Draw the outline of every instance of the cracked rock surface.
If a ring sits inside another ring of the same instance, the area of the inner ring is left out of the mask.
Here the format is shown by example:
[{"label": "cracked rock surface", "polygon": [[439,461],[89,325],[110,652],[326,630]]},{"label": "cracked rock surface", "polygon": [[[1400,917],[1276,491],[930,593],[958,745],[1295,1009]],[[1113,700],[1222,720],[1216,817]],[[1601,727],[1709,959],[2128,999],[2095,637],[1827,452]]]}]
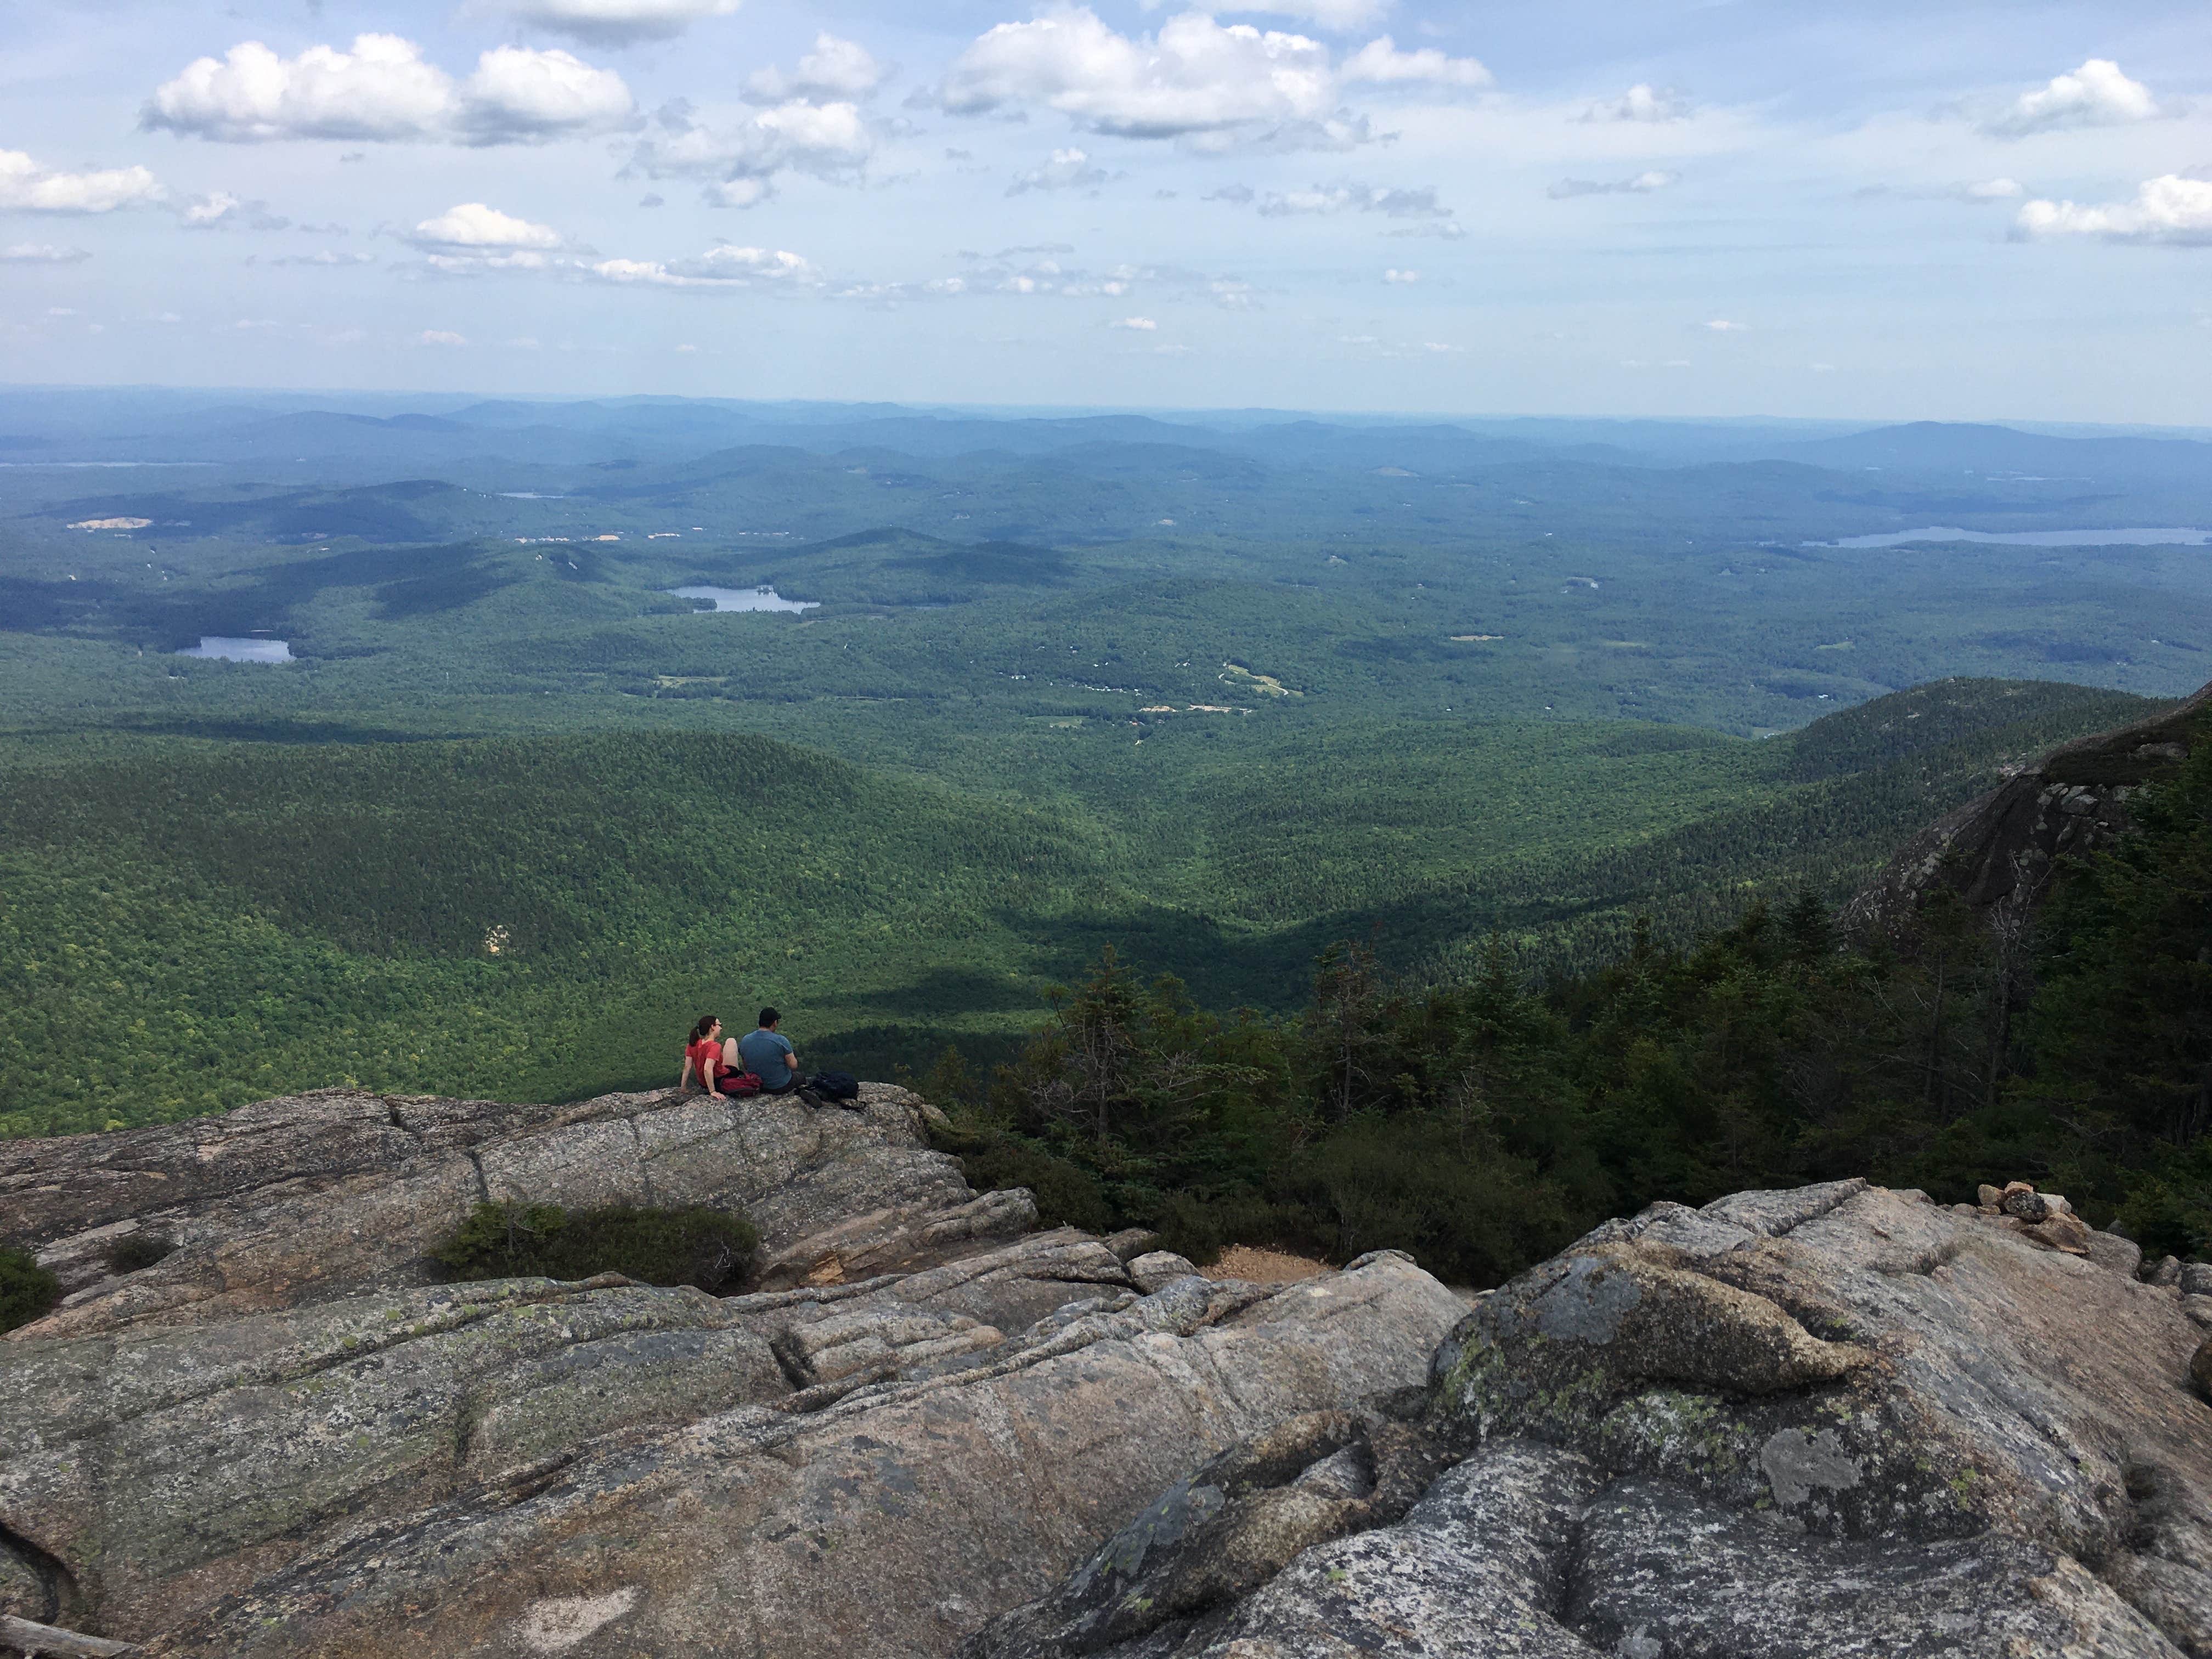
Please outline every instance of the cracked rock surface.
[{"label": "cracked rock surface", "polygon": [[[738,1655],[817,1659],[944,1654],[988,1617],[1042,1590],[1182,1470],[1289,1419],[1414,1387],[1464,1304],[1395,1253],[1291,1287],[1133,1271],[1146,1238],[1037,1231],[1027,1193],[978,1194],[922,1138],[923,1103],[902,1091],[867,1085],[862,1111],[811,1113],[795,1103],[620,1096],[558,1110],[323,1093],[197,1124],[8,1149],[0,1216],[80,1279],[70,1304],[0,1340],[0,1612],[180,1656]],[[485,1190],[536,1200],[728,1203],[750,1211],[766,1237],[752,1291],[723,1298],[622,1279],[428,1284],[419,1254]],[[176,1243],[171,1255],[119,1279],[106,1275],[104,1242],[143,1229]]]},{"label": "cracked rock surface", "polygon": [[[768,1288],[845,1281],[905,1268],[1029,1231],[1037,1218],[1025,1192],[974,1194],[954,1159],[927,1147],[924,1103],[902,1088],[868,1084],[855,1109],[813,1110],[787,1098],[735,1100],[666,1091],[605,1097],[564,1108],[326,1091],[262,1103],[219,1116],[109,1134],[0,1143],[0,1242],[30,1248],[62,1280],[66,1297],[53,1313],[0,1341],[92,1334],[137,1324],[206,1322],[432,1281],[424,1256],[479,1200],[712,1206],[748,1213],[763,1234],[756,1281]],[[106,1257],[125,1238],[155,1239],[171,1253],[136,1273],[112,1275]]]},{"label": "cracked rock surface", "polygon": [[1176,1485],[1050,1595],[994,1620],[964,1644],[963,1659],[1342,1659],[1447,1655],[1566,1659],[2212,1659],[2212,1407],[2193,1391],[2190,1368],[2203,1337],[2180,1292],[2032,1240],[1974,1210],[1850,1182],[1728,1198],[1698,1211],[1668,1204],[1610,1224],[1480,1301],[1438,1348],[1424,1400],[1322,1419],[1216,1458]]}]

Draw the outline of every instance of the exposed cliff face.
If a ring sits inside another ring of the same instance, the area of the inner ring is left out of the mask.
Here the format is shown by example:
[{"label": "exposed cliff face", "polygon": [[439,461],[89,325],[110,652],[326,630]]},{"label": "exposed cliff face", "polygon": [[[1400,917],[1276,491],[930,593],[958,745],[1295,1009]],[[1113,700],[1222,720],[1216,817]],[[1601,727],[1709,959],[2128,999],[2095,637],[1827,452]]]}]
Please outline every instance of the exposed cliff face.
[{"label": "exposed cliff face", "polygon": [[[1036,1213],[1026,1193],[975,1194],[921,1139],[922,1102],[872,1085],[860,1114],[785,1103],[623,1096],[562,1110],[323,1093],[173,1128],[9,1147],[0,1170],[9,1226],[78,1283],[70,1305],[0,1341],[0,1612],[130,1638],[172,1655],[662,1653],[810,1656],[941,1653],[990,1614],[1042,1589],[1176,1473],[1286,1418],[1412,1386],[1464,1304],[1394,1255],[1295,1287],[1207,1282],[1136,1235],[1103,1241],[1067,1230],[1022,1235]],[[602,1279],[430,1285],[420,1253],[484,1194],[537,1200],[742,1203],[763,1224],[762,1288],[727,1298]],[[119,1279],[95,1265],[133,1229],[176,1239],[172,1256]]]},{"label": "exposed cliff face", "polygon": [[2057,860],[2099,849],[2126,827],[2126,801],[2134,790],[2171,774],[2189,755],[2189,745],[2212,710],[2212,684],[2159,716],[2063,745],[1990,792],[1923,830],[1907,843],[1881,877],[1854,898],[1843,913],[1847,926],[1868,932],[1898,927],[1936,890],[1954,890],[1978,911],[2010,905],[2030,909],[2042,897]]},{"label": "exposed cliff face", "polygon": [[2004,1218],[1850,1182],[1786,1193],[1742,1194],[1698,1211],[1667,1204],[1596,1233],[1480,1301],[1437,1352],[1429,1413],[1418,1425],[1304,1419],[1186,1478],[1048,1597],[998,1620],[963,1648],[963,1659],[1299,1659],[1453,1653],[1642,1659],[1794,1659],[1859,1654],[2156,1659],[2212,1654],[2212,1407],[2191,1386],[2191,1358],[2207,1347],[2178,1290],[2138,1282],[2125,1249],[2083,1257],[2003,1224]]}]

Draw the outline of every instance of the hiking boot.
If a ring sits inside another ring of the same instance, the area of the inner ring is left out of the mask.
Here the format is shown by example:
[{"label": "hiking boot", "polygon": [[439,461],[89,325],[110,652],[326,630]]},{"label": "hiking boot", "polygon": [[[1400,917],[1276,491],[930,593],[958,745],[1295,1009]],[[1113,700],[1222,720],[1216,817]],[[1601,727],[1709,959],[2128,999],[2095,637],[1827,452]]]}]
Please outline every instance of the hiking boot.
[{"label": "hiking boot", "polygon": [[820,1109],[825,1103],[820,1096],[810,1086],[802,1086],[796,1091],[797,1097],[811,1109]]}]

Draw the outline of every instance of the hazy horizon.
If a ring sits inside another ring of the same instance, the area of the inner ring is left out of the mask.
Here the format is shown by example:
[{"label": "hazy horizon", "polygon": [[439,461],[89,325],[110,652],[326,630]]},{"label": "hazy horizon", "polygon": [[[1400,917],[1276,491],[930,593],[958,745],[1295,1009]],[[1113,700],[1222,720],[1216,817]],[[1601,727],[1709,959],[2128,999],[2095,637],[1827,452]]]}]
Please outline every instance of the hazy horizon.
[{"label": "hazy horizon", "polygon": [[2050,436],[2108,434],[2212,441],[2212,423],[2106,422],[1998,416],[1975,422],[1946,422],[1906,413],[1853,416],[1788,415],[1760,410],[1704,414],[1614,414],[1589,410],[1552,411],[1509,409],[1352,409],[1316,406],[1201,404],[1021,404],[852,397],[778,398],[698,392],[466,388],[179,385],[139,381],[46,383],[0,380],[0,398],[19,394],[129,394],[186,398],[234,398],[274,404],[355,404],[420,409],[513,402],[556,406],[585,403],[650,402],[690,403],[823,413],[890,410],[926,416],[1005,421],[1127,417],[1200,424],[1207,421],[1342,422],[1352,424],[1558,423],[1807,428],[1824,432],[1859,431],[1906,425],[1984,425]]}]

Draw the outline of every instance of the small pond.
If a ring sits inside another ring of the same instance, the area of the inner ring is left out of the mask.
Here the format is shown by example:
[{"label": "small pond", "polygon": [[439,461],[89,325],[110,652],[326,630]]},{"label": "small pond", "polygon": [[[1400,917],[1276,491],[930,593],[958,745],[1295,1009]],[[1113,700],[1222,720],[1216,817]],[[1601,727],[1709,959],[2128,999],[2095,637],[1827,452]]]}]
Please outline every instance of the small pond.
[{"label": "small pond", "polygon": [[1904,532],[1839,538],[1834,541],[1806,543],[1805,546],[1844,549],[1883,548],[1921,542],[1963,542],[2030,547],[2200,545],[2212,543],[2212,531],[2187,527],[1990,532],[1953,527],[1931,526]]},{"label": "small pond", "polygon": [[239,662],[273,663],[295,661],[287,641],[223,636],[202,636],[198,647],[180,651],[175,654],[191,658],[220,659]]},{"label": "small pond", "polygon": [[708,586],[689,586],[666,591],[674,596],[694,599],[711,599],[714,611],[775,612],[799,612],[819,606],[819,602],[799,601],[783,599],[770,586],[744,590]]}]

